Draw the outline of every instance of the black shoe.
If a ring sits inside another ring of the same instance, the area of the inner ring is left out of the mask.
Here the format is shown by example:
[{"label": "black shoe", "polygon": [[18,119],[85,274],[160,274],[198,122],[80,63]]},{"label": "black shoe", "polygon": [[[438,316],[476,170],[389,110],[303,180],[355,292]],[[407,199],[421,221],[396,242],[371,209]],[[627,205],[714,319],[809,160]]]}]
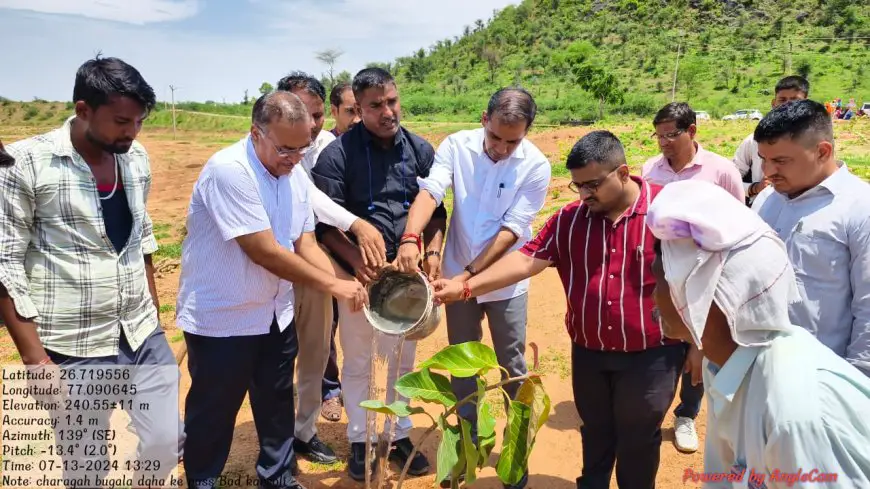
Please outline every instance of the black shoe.
[{"label": "black shoe", "polygon": [[338,460],[333,450],[323,442],[315,435],[309,442],[305,443],[298,439],[294,439],[294,451],[298,454],[308,459],[313,462],[329,465],[337,463]]},{"label": "black shoe", "polygon": [[271,480],[260,478],[257,485],[258,489],[306,489],[303,485],[296,480],[294,476],[289,476],[287,477],[283,477],[276,480]]},{"label": "black shoe", "polygon": [[[348,471],[350,478],[358,482],[364,482],[366,477],[365,472],[366,443],[362,442],[357,443],[351,443],[351,451],[348,460]],[[376,459],[373,453],[371,464],[371,471],[374,476],[376,468]]]},{"label": "black shoe", "polygon": [[[389,455],[389,460],[395,462],[403,468],[413,450],[413,445],[409,438],[404,438],[394,442]],[[424,475],[429,472],[430,466],[428,461],[424,455],[418,451],[415,455],[409,467],[408,474],[415,476],[419,476]]]}]

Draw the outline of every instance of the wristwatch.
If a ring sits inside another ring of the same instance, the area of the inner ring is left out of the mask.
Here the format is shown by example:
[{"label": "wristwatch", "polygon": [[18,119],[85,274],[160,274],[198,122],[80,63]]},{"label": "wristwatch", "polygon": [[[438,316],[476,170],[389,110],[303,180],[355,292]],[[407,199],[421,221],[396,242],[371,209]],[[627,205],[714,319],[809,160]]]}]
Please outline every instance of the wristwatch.
[{"label": "wristwatch", "polygon": [[472,265],[471,263],[464,268],[464,270],[474,276],[478,273],[477,272]]},{"label": "wristwatch", "polygon": [[431,256],[436,256],[440,258],[441,256],[441,252],[436,250],[429,250],[431,251],[427,251],[424,255],[424,258],[428,259]]}]

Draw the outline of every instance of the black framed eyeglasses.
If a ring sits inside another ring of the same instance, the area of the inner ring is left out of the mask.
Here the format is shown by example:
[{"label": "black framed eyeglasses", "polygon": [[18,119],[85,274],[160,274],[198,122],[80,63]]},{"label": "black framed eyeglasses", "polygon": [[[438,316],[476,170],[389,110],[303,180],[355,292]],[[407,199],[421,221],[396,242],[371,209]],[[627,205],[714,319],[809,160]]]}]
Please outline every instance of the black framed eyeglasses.
[{"label": "black framed eyeglasses", "polygon": [[280,158],[287,158],[298,155],[303,156],[311,150],[313,145],[311,142],[305,146],[297,148],[279,148],[271,139],[267,137],[265,130],[257,126],[257,129],[260,133],[261,137],[270,143]]},{"label": "black framed eyeglasses", "polygon": [[595,193],[602,184],[613,174],[626,165],[620,165],[620,166],[612,170],[605,176],[594,181],[579,183],[573,181],[569,183],[568,187],[572,192],[580,194],[583,189],[590,193]]}]

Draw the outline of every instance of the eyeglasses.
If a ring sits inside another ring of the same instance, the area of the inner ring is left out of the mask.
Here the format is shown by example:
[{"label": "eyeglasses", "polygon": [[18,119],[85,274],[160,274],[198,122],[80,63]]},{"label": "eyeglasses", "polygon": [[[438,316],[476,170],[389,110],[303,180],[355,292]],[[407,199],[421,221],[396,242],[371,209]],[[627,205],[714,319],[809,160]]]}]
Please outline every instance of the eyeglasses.
[{"label": "eyeglasses", "polygon": [[568,188],[573,192],[578,194],[585,190],[590,193],[595,193],[598,189],[604,182],[608,178],[617,171],[625,165],[620,165],[620,166],[612,170],[605,176],[596,180],[579,184],[573,181],[569,183]]},{"label": "eyeglasses", "polygon": [[655,132],[651,135],[651,138],[664,139],[671,142],[675,140],[681,134],[685,132],[684,130],[678,130],[673,132],[661,135]]},{"label": "eyeglasses", "polygon": [[270,139],[266,136],[266,132],[264,129],[257,127],[261,137],[270,143],[274,149],[279,158],[288,158],[294,156],[303,156],[311,150],[312,146],[311,142],[304,146],[296,148],[285,148],[287,147],[280,148]]}]

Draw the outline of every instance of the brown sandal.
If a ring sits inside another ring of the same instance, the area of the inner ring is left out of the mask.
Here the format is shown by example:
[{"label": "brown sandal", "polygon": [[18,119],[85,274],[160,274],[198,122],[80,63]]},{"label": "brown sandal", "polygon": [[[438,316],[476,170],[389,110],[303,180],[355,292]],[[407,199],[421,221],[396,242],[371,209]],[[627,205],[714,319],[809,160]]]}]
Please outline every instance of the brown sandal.
[{"label": "brown sandal", "polygon": [[323,401],[321,409],[321,416],[326,420],[334,422],[340,421],[342,413],[342,404],[339,396]]}]

